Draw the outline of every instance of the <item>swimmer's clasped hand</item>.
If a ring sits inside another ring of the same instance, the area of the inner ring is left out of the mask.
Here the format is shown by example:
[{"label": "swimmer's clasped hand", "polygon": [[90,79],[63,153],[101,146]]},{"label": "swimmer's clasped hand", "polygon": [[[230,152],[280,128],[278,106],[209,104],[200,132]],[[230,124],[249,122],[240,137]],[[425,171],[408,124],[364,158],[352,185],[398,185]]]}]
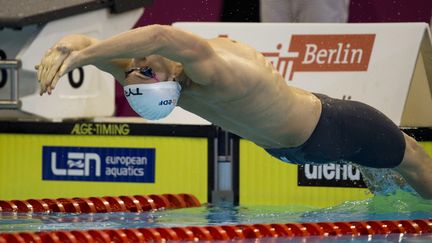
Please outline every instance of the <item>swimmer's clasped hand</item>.
[{"label": "swimmer's clasped hand", "polygon": [[40,83],[40,95],[46,93],[50,94],[55,87],[58,81],[63,75],[71,70],[76,67],[77,52],[73,50],[65,45],[57,44],[46,52],[39,65],[36,65],[35,68],[37,71],[37,78]]}]

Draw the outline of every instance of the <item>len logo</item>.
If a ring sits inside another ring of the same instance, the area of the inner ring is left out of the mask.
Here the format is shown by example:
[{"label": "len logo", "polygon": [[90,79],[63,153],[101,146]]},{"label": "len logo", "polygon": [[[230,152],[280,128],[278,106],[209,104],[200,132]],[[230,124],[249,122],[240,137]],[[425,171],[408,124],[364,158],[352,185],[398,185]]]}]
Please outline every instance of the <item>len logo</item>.
[{"label": "len logo", "polygon": [[57,152],[51,152],[51,171],[53,175],[60,176],[90,176],[90,167],[91,163],[94,163],[95,169],[94,176],[99,177],[101,176],[101,160],[98,154],[94,153],[90,153],[70,152],[67,153],[67,163],[66,161],[67,168],[59,168],[57,162]]}]

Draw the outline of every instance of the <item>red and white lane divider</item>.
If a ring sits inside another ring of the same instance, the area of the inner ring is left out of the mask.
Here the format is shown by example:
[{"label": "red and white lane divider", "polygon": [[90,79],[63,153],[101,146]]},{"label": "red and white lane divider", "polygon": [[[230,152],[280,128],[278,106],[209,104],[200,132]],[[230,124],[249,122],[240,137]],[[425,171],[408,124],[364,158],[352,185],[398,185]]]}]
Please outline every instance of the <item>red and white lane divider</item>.
[{"label": "red and white lane divider", "polygon": [[12,200],[8,201],[0,200],[0,212],[37,213],[64,212],[65,213],[98,213],[121,212],[140,212],[164,209],[170,209],[192,207],[197,207],[201,205],[197,198],[195,196],[188,194],[163,194],[161,195],[146,195],[124,196],[115,197],[111,196],[100,197],[76,198],[41,199],[17,200]]},{"label": "red and white lane divider", "polygon": [[[62,242],[75,242],[94,243],[113,242],[117,243],[177,240],[184,241],[234,240],[241,239],[275,238],[280,237],[284,238],[318,236],[338,236],[347,235],[356,236],[365,235],[390,234],[394,233],[401,234],[432,234],[432,219],[420,219],[418,220],[393,220],[371,221],[335,222],[301,223],[271,224],[250,224],[207,226],[170,227],[118,229],[57,231],[35,232],[5,233],[0,234],[0,243],[11,242],[11,243],[22,242],[32,243],[47,242],[53,243]],[[141,212],[162,209],[170,209],[190,207],[196,207],[201,205],[197,198],[189,194],[164,194],[160,195],[138,195],[134,196],[74,198],[42,199],[0,201],[0,212],[20,212],[25,213],[38,212],[47,213],[54,212],[77,213],[137,212]]]},{"label": "red and white lane divider", "polygon": [[432,233],[432,220],[426,219],[424,220],[401,220],[338,222],[304,223],[268,224],[205,226],[174,227],[166,228],[142,228],[120,229],[57,231],[40,232],[32,233],[27,232],[19,233],[8,233],[0,234],[0,243],[9,242],[30,242],[34,243],[39,242],[48,242],[52,243],[65,242],[105,243],[112,242],[116,243],[137,242],[144,242],[155,241],[160,242],[169,240],[184,241],[194,241],[229,240],[267,238],[283,237],[288,239],[294,237],[323,236],[335,236],[350,235],[354,236],[398,233],[399,234],[428,234]]}]

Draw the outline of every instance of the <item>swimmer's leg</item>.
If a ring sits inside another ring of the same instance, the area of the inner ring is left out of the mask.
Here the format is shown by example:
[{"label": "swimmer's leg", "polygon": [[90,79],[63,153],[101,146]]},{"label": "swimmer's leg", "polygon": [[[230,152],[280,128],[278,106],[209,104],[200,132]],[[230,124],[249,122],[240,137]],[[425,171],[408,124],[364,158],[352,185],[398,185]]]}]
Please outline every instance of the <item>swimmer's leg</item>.
[{"label": "swimmer's leg", "polygon": [[421,145],[412,138],[405,134],[404,135],[406,144],[404,156],[402,162],[396,167],[394,169],[401,174],[408,183],[424,198],[428,199],[432,199],[432,159],[421,146]]}]

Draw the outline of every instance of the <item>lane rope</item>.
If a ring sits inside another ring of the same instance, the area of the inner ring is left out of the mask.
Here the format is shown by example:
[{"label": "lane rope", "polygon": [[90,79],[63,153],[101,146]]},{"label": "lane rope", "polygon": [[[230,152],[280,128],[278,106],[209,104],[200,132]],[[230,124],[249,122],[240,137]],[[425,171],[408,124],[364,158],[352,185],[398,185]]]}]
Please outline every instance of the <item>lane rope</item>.
[{"label": "lane rope", "polygon": [[68,231],[60,230],[56,231],[38,232],[4,233],[0,235],[0,242],[66,242],[112,242],[116,243],[135,242],[146,242],[155,241],[159,242],[171,240],[178,241],[199,241],[252,239],[267,238],[274,238],[281,237],[285,238],[317,236],[336,236],[349,235],[353,236],[386,234],[428,234],[432,233],[432,219],[419,219],[417,220],[394,220],[372,221],[332,222],[304,223],[268,224],[243,224],[235,225],[171,227],[116,229],[90,230],[76,230]]},{"label": "lane rope", "polygon": [[153,194],[151,195],[119,196],[90,197],[86,198],[79,197],[71,198],[43,199],[13,200],[8,201],[0,200],[0,212],[27,213],[49,213],[53,212],[70,213],[99,213],[122,212],[141,212],[165,209],[171,209],[191,207],[198,207],[202,205],[197,198],[190,194],[165,194],[159,195]]},{"label": "lane rope", "polygon": [[[141,242],[174,240],[179,241],[198,241],[252,239],[267,238],[284,238],[318,236],[338,236],[349,235],[353,236],[368,235],[409,234],[432,234],[432,219],[420,219],[416,220],[393,220],[371,221],[329,222],[292,223],[278,224],[252,224],[168,227],[120,229],[63,230],[36,232],[0,233],[0,243],[19,242],[118,242]],[[190,194],[165,194],[159,195],[153,194],[151,195],[119,196],[90,197],[86,198],[79,197],[71,198],[43,199],[13,200],[8,201],[0,200],[0,212],[27,213],[49,213],[54,212],[77,213],[139,212],[202,206],[196,197]]]}]

